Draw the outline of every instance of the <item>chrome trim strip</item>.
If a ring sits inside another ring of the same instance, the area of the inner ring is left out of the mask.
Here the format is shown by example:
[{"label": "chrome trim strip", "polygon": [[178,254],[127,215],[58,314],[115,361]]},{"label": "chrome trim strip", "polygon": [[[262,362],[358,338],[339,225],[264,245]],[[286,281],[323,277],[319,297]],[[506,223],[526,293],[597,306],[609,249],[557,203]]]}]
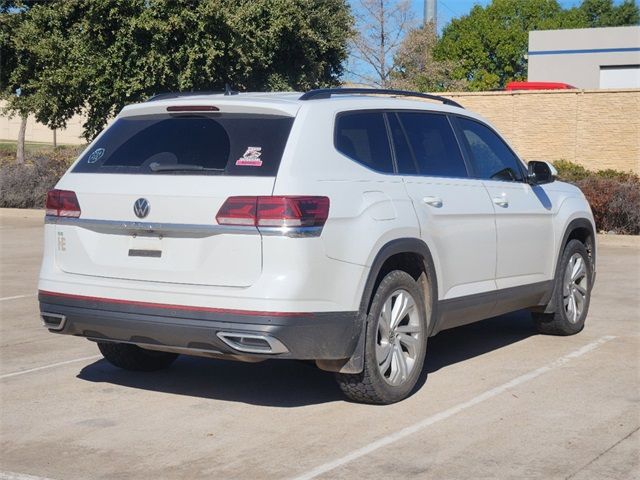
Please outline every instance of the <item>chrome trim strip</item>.
[{"label": "chrome trim strip", "polygon": [[319,237],[322,231],[323,227],[319,226],[315,226],[313,227],[258,227],[259,232],[264,236],[283,236],[293,238],[298,238]]},{"label": "chrome trim strip", "polygon": [[[287,353],[288,351],[285,345],[277,339],[268,335],[243,333],[223,332],[217,332],[216,335],[226,344],[235,350],[246,353],[276,354]],[[244,339],[242,338],[262,340],[270,346],[267,348],[256,346],[244,345],[234,340],[235,339]]]},{"label": "chrome trim strip", "polygon": [[164,235],[174,237],[190,237],[202,238],[216,235],[227,234],[260,235],[267,236],[280,236],[292,238],[300,238],[319,237],[323,227],[319,226],[309,227],[260,227],[237,225],[219,225],[215,224],[209,225],[129,221],[103,220],[68,217],[61,217],[45,215],[45,224],[76,226],[97,232],[126,235],[138,234],[143,235]]},{"label": "chrome trim strip", "polygon": [[102,233],[129,235],[131,234],[164,235],[175,237],[206,237],[223,234],[232,234],[259,235],[258,230],[252,226],[205,225],[191,224],[164,223],[88,219],[67,217],[45,216],[45,224],[66,225],[75,226]]}]

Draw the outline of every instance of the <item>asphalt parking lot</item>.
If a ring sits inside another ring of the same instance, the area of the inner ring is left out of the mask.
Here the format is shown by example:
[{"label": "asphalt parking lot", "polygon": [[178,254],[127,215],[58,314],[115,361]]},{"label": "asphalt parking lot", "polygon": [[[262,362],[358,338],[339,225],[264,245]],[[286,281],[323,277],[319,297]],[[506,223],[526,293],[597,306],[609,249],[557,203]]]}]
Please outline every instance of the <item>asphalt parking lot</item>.
[{"label": "asphalt parking lot", "polygon": [[83,339],[50,334],[40,325],[36,293],[42,245],[42,212],[0,209],[0,479],[54,479],[205,478],[230,479],[293,478],[427,478],[446,479],[523,478],[566,479],[638,479],[640,463],[640,241],[626,237],[600,237],[597,282],[585,331],[578,335],[564,338],[537,335],[527,312],[519,312],[442,333],[430,340],[422,389],[407,400],[391,406],[367,406],[345,402],[331,375],[300,362],[280,361],[250,364],[181,357],[169,371],[142,374],[120,371],[100,359],[95,345]]}]

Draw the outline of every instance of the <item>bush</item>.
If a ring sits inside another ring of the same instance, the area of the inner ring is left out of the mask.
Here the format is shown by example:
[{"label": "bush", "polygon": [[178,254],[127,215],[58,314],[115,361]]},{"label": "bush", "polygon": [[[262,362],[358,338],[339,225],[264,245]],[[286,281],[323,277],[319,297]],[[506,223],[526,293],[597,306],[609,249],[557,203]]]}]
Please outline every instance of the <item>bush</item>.
[{"label": "bush", "polygon": [[15,164],[15,147],[13,155],[3,156],[0,162],[0,207],[7,208],[43,208],[46,198],[47,191],[53,188],[80,151],[80,147],[63,147],[47,152],[38,152],[32,155],[28,155],[24,164]]},{"label": "bush", "polygon": [[580,188],[589,202],[593,213],[597,229],[601,231],[636,235],[640,234],[640,183],[636,181],[620,181],[615,179],[592,176],[575,183]]},{"label": "bush", "polygon": [[557,170],[559,179],[569,182],[575,182],[586,178],[594,174],[581,165],[565,160],[561,160],[553,163],[554,166]]},{"label": "bush", "polygon": [[559,179],[575,184],[582,190],[591,207],[598,231],[640,235],[640,177],[632,172],[626,172],[610,169],[591,171],[580,165],[572,162],[562,160],[554,163],[557,170]]}]

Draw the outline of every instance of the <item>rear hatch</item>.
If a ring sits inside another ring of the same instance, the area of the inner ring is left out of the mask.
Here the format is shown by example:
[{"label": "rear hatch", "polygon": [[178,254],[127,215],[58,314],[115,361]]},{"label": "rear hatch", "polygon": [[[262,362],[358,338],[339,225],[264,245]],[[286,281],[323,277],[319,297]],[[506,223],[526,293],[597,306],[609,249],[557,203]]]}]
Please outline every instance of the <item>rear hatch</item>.
[{"label": "rear hatch", "polygon": [[56,250],[57,266],[67,273],[141,281],[202,285],[247,287],[259,277],[262,267],[261,237],[253,226],[239,229],[217,226],[215,216],[227,197],[243,195],[271,195],[276,175],[293,122],[291,114],[234,107],[233,112],[195,106],[191,103],[181,108],[160,106],[151,114],[148,108],[119,117],[83,155],[56,188],[75,191],[81,208],[79,223],[58,224],[58,240],[64,236],[64,247]]}]

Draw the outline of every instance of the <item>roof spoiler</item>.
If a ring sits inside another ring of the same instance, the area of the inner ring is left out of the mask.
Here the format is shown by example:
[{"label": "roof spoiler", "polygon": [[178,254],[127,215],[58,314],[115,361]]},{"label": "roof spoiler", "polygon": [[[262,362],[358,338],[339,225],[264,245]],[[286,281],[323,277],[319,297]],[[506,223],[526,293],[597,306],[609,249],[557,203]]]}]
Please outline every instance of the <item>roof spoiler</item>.
[{"label": "roof spoiler", "polygon": [[401,90],[366,88],[328,88],[324,89],[319,89],[311,90],[303,94],[299,99],[304,100],[327,99],[334,95],[352,95],[361,94],[399,96],[419,98],[423,98],[442,102],[443,104],[460,108],[464,108],[458,103],[446,97],[424,93]]},{"label": "roof spoiler", "polygon": [[148,99],[147,102],[154,101],[170,99],[189,97],[195,96],[218,95],[230,96],[231,95],[237,95],[239,92],[232,89],[229,84],[225,84],[225,88],[224,91],[211,91],[171,92],[159,94],[153,96]]}]

